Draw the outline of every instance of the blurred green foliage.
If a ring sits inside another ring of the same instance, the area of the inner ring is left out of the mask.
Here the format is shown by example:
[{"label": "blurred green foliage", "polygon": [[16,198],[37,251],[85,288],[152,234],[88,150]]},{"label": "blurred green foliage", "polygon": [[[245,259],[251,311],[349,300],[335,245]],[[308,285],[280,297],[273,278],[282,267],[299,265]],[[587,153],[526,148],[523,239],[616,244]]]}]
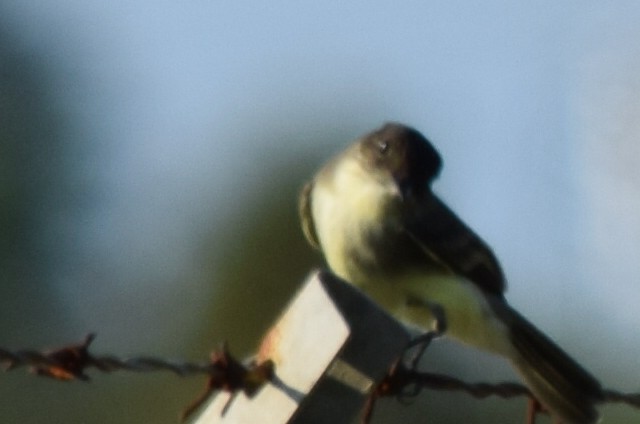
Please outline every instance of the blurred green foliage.
[{"label": "blurred green foliage", "polygon": [[208,240],[203,250],[205,257],[204,261],[211,269],[204,274],[215,276],[211,284],[212,289],[208,323],[204,331],[208,335],[200,340],[228,340],[232,348],[240,353],[248,353],[257,346],[262,334],[274,320],[313,267],[322,265],[322,258],[306,244],[298,223],[296,199],[302,182],[310,173],[310,169],[287,163],[269,170],[255,196],[243,209],[236,219],[217,236]]}]

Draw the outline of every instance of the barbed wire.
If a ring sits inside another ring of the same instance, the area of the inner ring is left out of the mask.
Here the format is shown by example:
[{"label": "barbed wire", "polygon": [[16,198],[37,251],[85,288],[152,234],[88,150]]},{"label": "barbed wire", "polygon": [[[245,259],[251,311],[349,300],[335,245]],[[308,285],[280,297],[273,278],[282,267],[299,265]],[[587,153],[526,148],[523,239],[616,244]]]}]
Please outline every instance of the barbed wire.
[{"label": "barbed wire", "polygon": [[212,353],[209,362],[203,363],[169,360],[146,356],[127,358],[121,358],[111,355],[94,356],[88,350],[96,336],[91,332],[82,343],[68,345],[51,351],[21,350],[13,352],[0,347],[0,364],[4,365],[5,371],[27,366],[37,375],[65,381],[74,380],[88,381],[90,379],[85,370],[92,367],[107,373],[118,371],[146,372],[169,371],[181,377],[196,375],[204,375],[208,377],[206,388],[182,413],[182,420],[187,418],[215,391],[225,391],[235,393],[242,391],[248,395],[252,395],[271,378],[273,371],[273,364],[270,360],[260,364],[250,363],[244,364],[237,360],[229,353],[226,343],[219,349]]},{"label": "barbed wire", "polygon": [[49,351],[21,350],[13,352],[6,349],[0,348],[0,364],[4,365],[6,371],[21,367],[29,366],[34,373],[62,380],[69,380],[76,379],[86,381],[90,378],[84,373],[85,369],[93,367],[103,372],[112,372],[122,370],[140,372],[169,371],[180,376],[186,376],[198,374],[211,375],[220,375],[220,370],[211,363],[194,363],[179,361],[174,361],[145,356],[128,358],[120,358],[112,355],[94,356],[89,353],[89,346],[95,338],[95,334],[88,334],[82,343],[69,345],[59,349]]},{"label": "barbed wire", "polygon": [[[547,413],[542,406],[537,402],[528,388],[520,383],[510,382],[486,383],[470,383],[457,378],[441,374],[418,371],[414,368],[407,367],[400,361],[379,385],[364,407],[361,423],[366,424],[370,422],[376,402],[380,397],[394,396],[399,398],[400,400],[417,396],[422,390],[427,389],[439,391],[448,391],[465,393],[477,399],[483,399],[494,396],[506,399],[518,397],[528,397],[530,402],[526,423],[533,424],[538,413]],[[621,403],[640,410],[640,393],[625,393],[611,389],[603,389],[603,403]]]},{"label": "barbed wire", "polygon": [[[274,364],[270,361],[259,364],[253,362],[243,363],[234,358],[229,352],[226,344],[212,353],[208,362],[197,363],[144,356],[125,358],[109,355],[94,356],[88,350],[96,336],[92,333],[86,336],[83,342],[48,351],[26,350],[11,351],[0,347],[0,363],[6,371],[28,366],[34,374],[61,380],[76,380],[87,381],[91,379],[86,373],[87,368],[95,368],[101,372],[110,373],[117,371],[146,372],[168,371],[182,377],[201,375],[209,377],[205,389],[183,412],[183,418],[190,416],[214,391],[243,392],[251,396],[274,375]],[[530,392],[524,385],[512,382],[492,383],[471,383],[445,375],[418,371],[399,362],[371,395],[363,411],[362,422],[366,424],[370,421],[376,401],[381,397],[393,396],[404,399],[414,396],[425,389],[462,392],[480,400],[494,395],[503,398],[526,397],[533,398]],[[616,390],[604,389],[604,403],[619,403],[640,409],[640,393],[624,393]],[[533,408],[533,416],[541,410]]]}]

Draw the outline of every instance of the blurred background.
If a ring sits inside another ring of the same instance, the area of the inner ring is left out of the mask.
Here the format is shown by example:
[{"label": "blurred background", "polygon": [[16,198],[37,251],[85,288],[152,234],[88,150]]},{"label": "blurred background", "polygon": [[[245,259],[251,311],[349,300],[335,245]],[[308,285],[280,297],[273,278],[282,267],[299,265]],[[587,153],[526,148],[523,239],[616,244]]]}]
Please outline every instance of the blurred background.
[{"label": "blurred background", "polygon": [[[92,352],[202,360],[225,339],[236,356],[248,355],[311,268],[323,263],[307,246],[297,223],[297,192],[318,166],[351,140],[391,119],[411,124],[433,140],[445,159],[445,168],[434,189],[493,247],[507,272],[509,301],[601,378],[607,387],[640,392],[640,314],[640,78],[640,3],[633,1],[451,2],[276,2],[60,1],[56,2],[4,0],[0,5],[0,346],[11,349],[53,347],[82,339],[89,330],[99,333]],[[175,423],[182,408],[204,388],[203,378],[181,379],[170,374],[93,374],[91,383],[63,383],[35,378],[20,370],[0,374],[0,423]],[[526,401],[477,401],[463,395],[428,392],[408,407],[390,399],[380,403],[373,423],[410,422],[451,423],[522,422]],[[515,375],[502,361],[442,340],[428,351],[423,367],[476,381],[512,379]],[[637,423],[640,413],[623,406],[607,406],[603,423]]]}]

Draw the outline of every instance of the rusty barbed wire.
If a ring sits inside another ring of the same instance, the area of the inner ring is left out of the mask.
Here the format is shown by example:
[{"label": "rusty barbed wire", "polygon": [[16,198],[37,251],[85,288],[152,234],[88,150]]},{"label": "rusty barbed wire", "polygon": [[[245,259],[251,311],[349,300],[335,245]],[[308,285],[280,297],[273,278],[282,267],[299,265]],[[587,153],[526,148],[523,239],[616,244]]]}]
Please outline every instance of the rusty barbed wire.
[{"label": "rusty barbed wire", "polygon": [[0,364],[4,365],[6,371],[27,366],[36,374],[62,380],[68,380],[77,379],[86,381],[90,378],[84,373],[85,369],[93,367],[103,372],[126,371],[143,372],[168,371],[180,376],[197,375],[212,375],[221,374],[220,370],[212,363],[193,363],[181,361],[174,361],[145,356],[126,358],[120,358],[112,355],[94,356],[90,354],[88,349],[95,337],[94,333],[87,335],[83,343],[70,345],[52,351],[21,350],[13,352],[6,349],[0,348]]},{"label": "rusty barbed wire", "polygon": [[84,371],[92,367],[107,373],[118,371],[144,372],[169,371],[181,377],[196,375],[206,375],[208,379],[204,392],[188,405],[181,415],[184,420],[199,408],[213,391],[223,391],[236,393],[241,391],[251,396],[273,375],[274,366],[270,360],[260,364],[253,363],[243,364],[229,353],[226,343],[212,354],[208,363],[194,363],[183,361],[176,361],[144,356],[123,359],[112,355],[94,356],[89,352],[89,348],[96,336],[91,332],[82,343],[73,344],[49,351],[21,350],[13,352],[0,347],[0,364],[4,365],[5,371],[27,366],[34,374],[64,381],[75,380],[87,381],[91,378]]},{"label": "rusty barbed wire", "polygon": [[[518,383],[511,382],[493,383],[469,383],[456,378],[440,374],[419,371],[412,367],[408,367],[401,361],[393,366],[386,377],[381,381],[367,401],[361,415],[361,424],[370,424],[377,400],[383,397],[395,397],[402,401],[411,398],[415,398],[421,391],[426,389],[464,392],[479,400],[492,396],[507,398],[526,396],[532,398],[530,391],[524,386]],[[540,411],[531,407],[531,412],[528,417],[528,423],[535,423],[535,415]]]},{"label": "rusty barbed wire", "polygon": [[[534,424],[539,413],[546,414],[547,412],[535,399],[527,387],[519,383],[511,382],[485,383],[470,383],[457,378],[441,374],[419,371],[414,368],[410,368],[401,362],[397,362],[369,398],[363,409],[361,416],[361,423],[366,424],[370,423],[377,400],[382,397],[396,397],[401,400],[417,396],[422,390],[429,389],[439,391],[463,392],[478,400],[496,396],[505,399],[519,397],[529,397],[529,407],[525,418],[527,424]],[[610,389],[603,389],[603,403],[620,403],[640,410],[640,393],[625,393]]]},{"label": "rusty barbed wire", "polygon": [[[91,378],[84,372],[89,368],[95,368],[101,372],[110,373],[118,371],[145,372],[167,371],[182,377],[201,375],[209,377],[205,389],[185,410],[182,415],[183,419],[189,417],[214,391],[241,392],[252,395],[274,375],[274,365],[270,360],[260,364],[240,362],[229,353],[226,344],[212,353],[209,361],[200,363],[163,359],[147,356],[123,358],[112,355],[93,356],[88,349],[97,335],[90,333],[83,342],[48,351],[26,350],[11,351],[0,347],[0,363],[6,371],[28,366],[31,371],[37,375],[64,381],[75,380],[87,381]],[[415,396],[424,389],[463,392],[477,399],[482,399],[493,396],[504,398],[525,397],[533,399],[531,393],[524,385],[512,382],[492,383],[471,383],[445,375],[419,371],[409,368],[398,362],[383,381],[379,384],[363,409],[362,423],[370,422],[377,398],[395,396],[401,399]],[[640,393],[624,393],[610,389],[604,389],[604,403],[620,403],[640,410]],[[535,415],[542,411],[539,405],[532,405],[528,423],[535,423]]]}]

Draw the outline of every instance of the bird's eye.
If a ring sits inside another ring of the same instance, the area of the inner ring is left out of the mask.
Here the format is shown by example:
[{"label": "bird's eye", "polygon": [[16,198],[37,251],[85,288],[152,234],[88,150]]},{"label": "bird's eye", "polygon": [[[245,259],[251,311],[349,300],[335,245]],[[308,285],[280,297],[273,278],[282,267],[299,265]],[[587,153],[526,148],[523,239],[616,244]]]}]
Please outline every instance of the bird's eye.
[{"label": "bird's eye", "polygon": [[378,146],[379,152],[383,155],[385,155],[389,150],[389,142],[385,140],[381,140],[379,141],[378,142]]}]

